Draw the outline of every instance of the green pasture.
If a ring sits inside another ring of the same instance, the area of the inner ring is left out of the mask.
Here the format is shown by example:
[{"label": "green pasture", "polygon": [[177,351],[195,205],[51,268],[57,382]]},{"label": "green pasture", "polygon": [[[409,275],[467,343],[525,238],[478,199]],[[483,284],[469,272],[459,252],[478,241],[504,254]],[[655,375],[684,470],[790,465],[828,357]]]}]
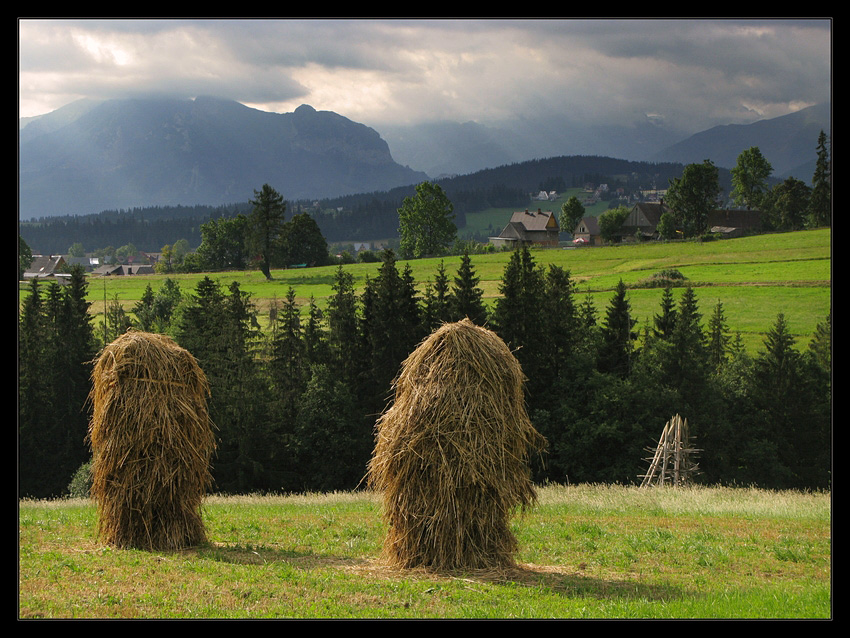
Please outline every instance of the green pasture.
[{"label": "green pasture", "polygon": [[[640,288],[642,282],[662,269],[677,269],[695,289],[705,323],[717,302],[721,302],[732,333],[740,332],[748,349],[757,349],[779,313],[784,313],[792,334],[807,342],[818,323],[824,321],[831,309],[831,230],[823,229],[705,242],[657,242],[572,249],[538,249],[531,252],[537,264],[545,267],[552,263],[569,270],[575,282],[578,302],[590,294],[602,320],[614,288],[621,278],[631,289],[628,297],[639,326],[650,320],[659,309],[661,290]],[[208,273],[225,288],[235,280],[257,306],[261,317],[267,316],[270,305],[285,298],[291,286],[304,310],[312,296],[322,308],[331,294],[336,266],[273,271],[273,281],[266,281],[259,271],[243,271]],[[88,291],[94,315],[102,314],[105,301],[117,299],[129,310],[141,298],[148,283],[157,291],[165,275],[123,277],[91,277]],[[490,303],[499,296],[499,285],[511,253],[501,252],[471,256],[485,299]],[[420,293],[435,276],[442,261],[451,280],[460,264],[460,256],[399,261],[399,269],[409,263]],[[361,291],[367,278],[377,276],[380,263],[357,264],[343,266],[353,275],[356,289]],[[191,294],[204,274],[171,274],[183,292]]]}]

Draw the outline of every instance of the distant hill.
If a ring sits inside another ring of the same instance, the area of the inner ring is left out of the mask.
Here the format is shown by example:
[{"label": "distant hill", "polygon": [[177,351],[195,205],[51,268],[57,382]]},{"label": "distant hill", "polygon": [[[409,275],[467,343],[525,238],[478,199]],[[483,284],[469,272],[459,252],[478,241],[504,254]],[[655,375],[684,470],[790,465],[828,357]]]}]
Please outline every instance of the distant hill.
[{"label": "distant hill", "polygon": [[821,129],[829,135],[831,130],[831,111],[829,103],[810,107],[791,114],[746,125],[733,125],[717,126],[694,135],[657,153],[651,160],[687,164],[710,159],[718,166],[731,169],[736,165],[738,156],[743,151],[756,146],[772,165],[774,177],[786,177],[790,175],[807,182],[811,179],[815,168],[817,140]]},{"label": "distant hill", "polygon": [[[564,156],[522,162],[436,180],[452,202],[458,228],[465,228],[467,214],[491,208],[524,208],[550,205],[533,199],[541,190],[562,191],[589,183],[607,183],[612,187],[624,187],[629,191],[666,187],[672,178],[681,176],[683,166],[679,164],[640,162],[597,156]],[[164,245],[185,238],[193,248],[201,244],[199,226],[210,219],[251,212],[247,200],[226,206],[178,206],[136,207],[122,211],[108,210],[86,215],[54,216],[20,224],[20,234],[35,252],[55,254],[66,251],[70,245],[79,242],[88,250],[132,243],[140,250],[156,252]],[[398,209],[405,198],[416,193],[414,184],[388,190],[353,194],[319,200],[317,209],[311,200],[294,200],[287,197],[287,217],[299,211],[310,213],[329,242],[368,241],[396,237],[398,230]],[[719,169],[720,183],[726,194],[732,188],[729,170]]]},{"label": "distant hill", "polygon": [[144,206],[219,205],[246,201],[266,182],[288,199],[319,199],[354,193],[386,190],[427,180],[427,175],[394,162],[388,146],[376,131],[332,112],[318,111],[304,104],[292,113],[280,114],[259,111],[230,100],[202,97],[192,100],[164,99],[133,99],[75,103],[48,115],[21,123],[19,169],[21,219],[46,216],[95,213],[104,210]]},{"label": "distant hill", "polygon": [[558,117],[542,118],[521,117],[497,126],[488,126],[473,122],[440,122],[406,126],[381,126],[381,133],[388,143],[397,161],[425,171],[435,179],[443,175],[466,174],[510,164],[551,157],[572,156],[601,156],[636,161],[647,161],[655,152],[679,140],[680,136],[648,123],[617,126],[595,126],[574,120],[567,113]]}]

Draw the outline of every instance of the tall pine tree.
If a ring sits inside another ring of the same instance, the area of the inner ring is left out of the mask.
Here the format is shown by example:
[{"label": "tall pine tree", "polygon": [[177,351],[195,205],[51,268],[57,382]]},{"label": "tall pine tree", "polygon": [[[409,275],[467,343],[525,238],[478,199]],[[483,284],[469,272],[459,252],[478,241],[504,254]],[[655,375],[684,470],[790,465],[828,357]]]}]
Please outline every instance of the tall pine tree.
[{"label": "tall pine tree", "polygon": [[831,164],[829,154],[827,135],[822,130],[818,136],[817,149],[817,157],[814,175],[812,181],[812,189],[808,205],[808,227],[814,227],[831,226]]},{"label": "tall pine tree", "polygon": [[475,271],[471,264],[471,260],[467,252],[462,257],[452,289],[450,321],[458,321],[468,317],[475,325],[483,326],[487,320],[487,311],[482,299],[483,295],[482,289],[478,286],[480,278],[475,275]]},{"label": "tall pine tree", "polygon": [[631,371],[634,347],[633,343],[637,336],[634,330],[637,320],[632,317],[625,284],[621,279],[616,287],[615,293],[609,304],[601,331],[601,345],[597,363],[598,367],[601,372],[614,375],[621,378],[627,378]]}]

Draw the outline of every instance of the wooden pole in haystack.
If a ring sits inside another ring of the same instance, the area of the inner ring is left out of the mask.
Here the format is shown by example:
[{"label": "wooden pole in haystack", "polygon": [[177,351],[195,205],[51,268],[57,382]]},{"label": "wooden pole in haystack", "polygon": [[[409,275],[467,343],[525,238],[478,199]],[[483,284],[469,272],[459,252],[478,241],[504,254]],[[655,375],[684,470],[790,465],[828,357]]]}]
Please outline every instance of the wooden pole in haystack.
[{"label": "wooden pole in haystack", "polygon": [[93,410],[88,436],[92,451],[92,497],[97,503],[99,538],[115,547],[151,550],[172,550],[197,545],[207,541],[201,514],[201,500],[211,481],[210,461],[215,447],[213,428],[207,412],[208,382],[196,359],[167,336],[130,330],[108,345],[95,362],[91,397]]},{"label": "wooden pole in haystack", "polygon": [[498,569],[513,566],[517,542],[508,524],[515,508],[525,508],[537,501],[528,461],[530,453],[543,451],[546,441],[533,427],[524,408],[524,376],[517,360],[498,335],[467,320],[443,325],[420,344],[404,362],[394,385],[394,404],[378,419],[376,444],[368,469],[368,483],[382,495],[383,515],[389,527],[384,543],[384,558],[391,566],[403,568],[420,567],[441,570],[472,569]]}]

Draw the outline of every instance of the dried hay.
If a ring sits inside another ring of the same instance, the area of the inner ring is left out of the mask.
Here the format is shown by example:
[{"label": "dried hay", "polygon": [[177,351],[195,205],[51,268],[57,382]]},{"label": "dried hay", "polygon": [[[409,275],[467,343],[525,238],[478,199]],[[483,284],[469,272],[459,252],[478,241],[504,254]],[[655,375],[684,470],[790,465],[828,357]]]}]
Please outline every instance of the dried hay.
[{"label": "dried hay", "polygon": [[207,540],[200,509],[204,492],[211,482],[210,460],[216,444],[206,405],[209,390],[206,377],[193,356],[166,336],[131,330],[107,346],[96,360],[92,375],[93,414],[89,426],[89,440],[93,453],[91,494],[97,503],[99,536],[105,542],[116,547],[155,550],[172,550],[200,544]]},{"label": "dried hay", "polygon": [[395,382],[395,403],[378,419],[376,444],[367,474],[370,485],[381,493],[388,530],[384,545],[384,558],[392,567],[423,567],[440,570],[473,569],[500,569],[513,566],[517,542],[508,525],[514,509],[528,507],[537,500],[527,459],[532,451],[542,451],[546,441],[533,427],[524,408],[524,379],[520,365],[503,341],[494,333],[467,319],[440,327],[406,359]]}]

